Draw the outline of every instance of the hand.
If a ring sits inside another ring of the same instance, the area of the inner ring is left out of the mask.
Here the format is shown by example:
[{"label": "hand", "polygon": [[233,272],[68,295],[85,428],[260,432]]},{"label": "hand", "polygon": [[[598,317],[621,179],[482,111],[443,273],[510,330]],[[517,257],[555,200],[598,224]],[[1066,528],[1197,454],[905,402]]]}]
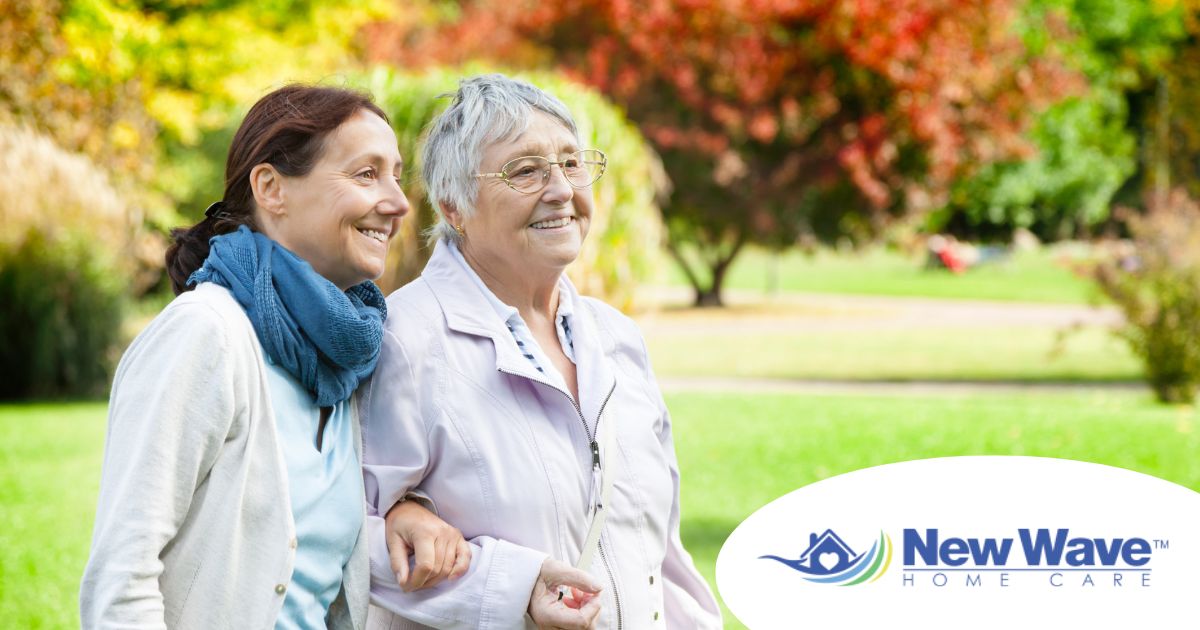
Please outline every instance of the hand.
[{"label": "hand", "polygon": [[[415,501],[403,501],[393,506],[386,516],[386,539],[393,571],[402,590],[409,592],[434,586],[446,579],[455,579],[464,575],[470,566],[471,552],[470,547],[457,529],[451,526]],[[410,551],[415,551],[414,567],[410,573],[409,560]]]},{"label": "hand", "polygon": [[568,630],[587,630],[593,628],[599,614],[601,601],[598,595],[602,588],[591,575],[552,558],[546,558],[532,592],[528,609],[529,614],[539,628],[550,628]]}]

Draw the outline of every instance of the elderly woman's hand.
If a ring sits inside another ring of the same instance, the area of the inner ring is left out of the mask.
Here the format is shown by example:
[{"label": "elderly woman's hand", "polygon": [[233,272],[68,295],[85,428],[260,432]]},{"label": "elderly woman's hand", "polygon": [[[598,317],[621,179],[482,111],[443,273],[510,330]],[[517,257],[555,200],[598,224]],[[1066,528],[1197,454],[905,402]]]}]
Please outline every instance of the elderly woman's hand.
[{"label": "elderly woman's hand", "polygon": [[587,630],[593,628],[600,612],[600,600],[598,594],[602,588],[591,575],[552,558],[547,558],[543,563],[540,574],[533,588],[528,609],[529,614],[539,628],[550,628],[568,630]]},{"label": "elderly woman's hand", "polygon": [[[451,526],[415,501],[403,501],[392,508],[386,516],[386,541],[389,551],[392,568],[396,575],[398,583],[405,593],[434,586],[447,578],[454,579],[462,576],[469,568],[471,556],[470,547],[459,530]],[[414,565],[410,573],[409,552],[415,552]]]}]

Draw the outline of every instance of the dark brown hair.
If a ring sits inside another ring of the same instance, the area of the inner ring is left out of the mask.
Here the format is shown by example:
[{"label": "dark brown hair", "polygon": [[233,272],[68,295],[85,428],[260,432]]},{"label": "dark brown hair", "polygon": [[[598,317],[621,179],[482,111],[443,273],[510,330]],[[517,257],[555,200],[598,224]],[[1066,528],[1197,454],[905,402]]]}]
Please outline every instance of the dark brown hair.
[{"label": "dark brown hair", "polygon": [[267,94],[250,109],[233,138],[227,158],[224,194],[219,212],[188,228],[178,228],[172,231],[173,241],[166,254],[166,264],[174,292],[179,294],[190,289],[186,280],[203,264],[209,253],[209,240],[214,236],[235,231],[241,224],[255,230],[255,204],[250,182],[251,169],[260,164],[269,163],[285,176],[298,177],[308,174],[321,157],[324,140],[329,134],[360,110],[370,111],[387,121],[387,116],[367,94],[350,89],[301,85],[289,85]]}]

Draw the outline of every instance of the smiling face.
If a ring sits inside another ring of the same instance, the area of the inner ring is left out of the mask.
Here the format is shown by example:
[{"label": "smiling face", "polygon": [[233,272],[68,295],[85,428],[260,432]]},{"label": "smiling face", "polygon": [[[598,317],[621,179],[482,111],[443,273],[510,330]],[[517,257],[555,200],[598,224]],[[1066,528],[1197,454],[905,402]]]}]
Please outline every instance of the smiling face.
[{"label": "smiling face", "polygon": [[[493,272],[521,274],[543,272],[549,277],[555,277],[577,258],[588,231],[593,210],[592,188],[572,189],[558,166],[553,166],[548,184],[540,192],[526,194],[514,190],[498,177],[480,178],[475,213],[465,221],[455,213],[449,217],[455,225],[463,225],[466,235],[462,250],[468,258]],[[483,150],[480,173],[498,172],[513,158],[525,156],[542,156],[552,161],[558,161],[580,149],[574,135],[557,120],[541,112],[535,112],[527,129],[519,136],[494,143]]]},{"label": "smiling face", "polygon": [[389,242],[398,230],[401,218],[411,208],[398,184],[403,164],[394,133],[385,121],[373,113],[362,109],[327,136],[319,159],[310,172],[302,177],[278,176],[277,196],[269,195],[261,225],[267,235],[311,264],[315,271],[343,290],[365,281],[377,278],[384,272]]}]

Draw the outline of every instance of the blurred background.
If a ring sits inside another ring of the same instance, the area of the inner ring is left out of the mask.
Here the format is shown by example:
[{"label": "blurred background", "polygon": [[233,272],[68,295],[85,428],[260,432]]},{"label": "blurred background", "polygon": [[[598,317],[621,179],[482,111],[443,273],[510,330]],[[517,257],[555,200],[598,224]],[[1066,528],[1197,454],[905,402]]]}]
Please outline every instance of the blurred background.
[{"label": "blurred background", "polygon": [[[673,417],[683,481],[683,538],[710,582],[717,552],[729,532],[756,508],[796,487],[851,470],[897,461],[951,455],[1018,454],[1071,458],[1125,467],[1200,489],[1200,443],[1194,403],[1200,372],[1200,0],[354,0],[0,0],[0,422],[0,617],[12,628],[77,628],[76,595],[89,544],[105,431],[105,398],[116,361],[133,336],[172,298],[161,263],[171,227],[194,223],[222,193],[225,152],[242,115],[257,98],[288,81],[316,82],[368,89],[391,117],[409,167],[404,186],[411,200],[423,199],[415,161],[421,132],[463,75],[500,70],[529,80],[565,100],[580,121],[585,143],[607,151],[611,167],[596,189],[599,212],[583,255],[570,272],[582,289],[627,311],[641,324]],[[433,216],[424,202],[405,223],[382,284],[387,292],[416,277],[429,254],[418,238]]]}]

